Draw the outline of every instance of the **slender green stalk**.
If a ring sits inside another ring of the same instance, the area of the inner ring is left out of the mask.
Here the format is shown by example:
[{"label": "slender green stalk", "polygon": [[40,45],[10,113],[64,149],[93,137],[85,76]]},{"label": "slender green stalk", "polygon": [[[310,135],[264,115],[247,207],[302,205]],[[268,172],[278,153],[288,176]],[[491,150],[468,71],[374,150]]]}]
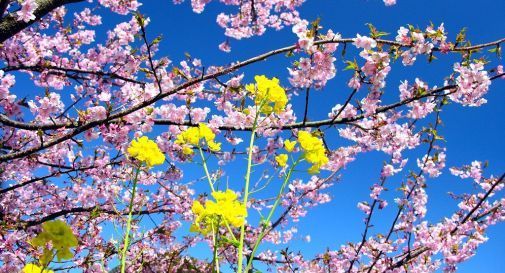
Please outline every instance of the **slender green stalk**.
[{"label": "slender green stalk", "polygon": [[228,222],[226,220],[225,222],[226,226],[228,230],[231,235],[233,240],[235,241],[237,240],[234,234],[233,233],[233,232]]},{"label": "slender green stalk", "polygon": [[220,273],[219,263],[218,258],[218,240],[217,238],[218,232],[219,231],[214,229],[214,225],[212,223],[213,241],[214,246],[213,257],[213,262],[215,266],[215,272]]},{"label": "slender green stalk", "polygon": [[[256,128],[259,115],[259,110],[257,110],[252,128],[250,140],[249,144],[247,169],[245,179],[244,199],[243,202],[244,206],[247,207],[249,192],[250,180],[252,164],[252,158],[255,135]],[[240,234],[238,250],[238,262],[237,273],[242,273],[243,261],[243,251],[245,235],[245,225],[246,221],[241,225]]]},{"label": "slender green stalk", "polygon": [[138,174],[139,176],[141,166],[138,166],[134,177],[132,190],[131,197],[129,205],[129,211],[127,221],[127,225],[124,237],[124,244],[123,249],[121,253],[122,254],[121,261],[121,273],[125,273],[126,265],[126,255],[128,250],[129,244],[129,237],[131,230],[131,226],[133,210],[133,206],[136,190],[136,188],[138,180]]},{"label": "slender green stalk", "polygon": [[263,224],[262,230],[255,243],[253,249],[251,253],[245,269],[244,272],[248,272],[249,269],[252,265],[253,258],[259,246],[259,245],[266,234],[267,228],[273,216],[276,209],[280,203],[280,200],[284,191],[284,190],[288,183],[294,169],[302,159],[300,157],[290,168],[287,174],[286,175],[282,185],[277,196],[273,206],[272,207],[267,218],[265,220]]},{"label": "slender green stalk", "polygon": [[204,170],[212,192],[214,192],[215,191],[211,177],[207,167],[206,160],[204,156],[204,154],[200,146],[198,147],[199,151],[202,161]]},{"label": "slender green stalk", "polygon": [[[56,252],[54,252],[54,250],[50,250],[53,251],[52,257],[47,263],[48,264],[43,265],[45,264],[41,264],[42,266],[41,272],[43,272],[47,269],[48,269],[51,262],[56,256]],[[39,263],[40,265],[40,261],[39,259]]]}]

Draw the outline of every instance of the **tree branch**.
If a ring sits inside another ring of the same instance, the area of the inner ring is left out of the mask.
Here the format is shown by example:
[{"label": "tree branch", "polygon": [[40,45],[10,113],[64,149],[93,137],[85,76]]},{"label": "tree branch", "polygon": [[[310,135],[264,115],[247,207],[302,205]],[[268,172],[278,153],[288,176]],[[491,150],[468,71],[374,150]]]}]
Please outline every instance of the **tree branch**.
[{"label": "tree branch", "polygon": [[[97,206],[93,207],[87,207],[89,208],[80,207],[69,209],[62,210],[48,215],[41,218],[37,220],[25,221],[27,222],[21,222],[18,228],[23,229],[30,227],[39,225],[45,222],[53,220],[61,216],[64,216],[70,214],[89,213],[93,212],[100,213],[118,215],[127,215],[127,212],[122,213],[118,213],[118,211],[101,209],[100,207]],[[175,211],[171,209],[158,209],[156,210],[151,210],[133,211],[133,215],[144,215],[158,213],[171,213]]]},{"label": "tree branch", "polygon": [[34,23],[55,9],[64,5],[72,3],[82,2],[85,0],[39,0],[35,2],[39,5],[34,12],[36,19],[28,22],[18,21],[16,14],[10,14],[6,16],[0,20],[0,44],[1,44],[21,31]]}]

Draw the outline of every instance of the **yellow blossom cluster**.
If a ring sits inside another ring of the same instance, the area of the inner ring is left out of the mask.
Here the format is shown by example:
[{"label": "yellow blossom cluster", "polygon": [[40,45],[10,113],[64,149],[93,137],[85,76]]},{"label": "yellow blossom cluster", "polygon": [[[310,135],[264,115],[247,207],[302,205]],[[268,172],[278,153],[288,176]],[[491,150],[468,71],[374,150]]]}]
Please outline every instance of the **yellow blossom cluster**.
[{"label": "yellow blossom cluster", "polygon": [[163,164],[165,160],[165,156],[161,151],[156,143],[144,135],[136,140],[133,140],[127,150],[128,154],[132,157],[144,163],[149,167]]},{"label": "yellow blossom cluster", "polygon": [[31,263],[26,265],[25,266],[22,270],[22,273],[54,273],[54,271],[53,270],[43,269],[44,268],[37,265]]},{"label": "yellow blossom cluster", "polygon": [[270,114],[273,112],[278,114],[285,110],[286,105],[288,100],[285,90],[279,85],[279,80],[276,78],[269,79],[264,75],[256,75],[255,78],[256,84],[249,84],[245,87],[247,91],[251,92],[254,96],[254,100],[256,105],[261,105],[260,112],[266,114]]},{"label": "yellow blossom cluster", "polygon": [[[39,260],[42,265],[48,265],[55,255],[59,261],[72,258],[73,254],[70,250],[71,247],[77,247],[78,242],[71,229],[65,222],[58,220],[42,223],[42,232],[37,235],[36,237],[31,240],[31,245],[35,247],[44,247],[43,254]],[[48,243],[52,243],[52,250],[47,247]]]},{"label": "yellow blossom cluster", "polygon": [[192,211],[195,216],[195,221],[191,226],[190,231],[195,232],[199,232],[206,235],[217,229],[220,226],[224,226],[239,227],[243,225],[247,214],[246,207],[238,201],[236,193],[230,190],[223,191],[213,191],[212,196],[216,201],[207,200],[204,205],[197,201],[193,202]]},{"label": "yellow blossom cluster", "polygon": [[312,174],[318,173],[321,167],[325,165],[329,160],[327,156],[326,157],[326,152],[325,148],[321,139],[317,137],[306,131],[298,131],[298,141],[301,147],[304,152],[304,159],[313,165],[307,171]]},{"label": "yellow blossom cluster", "polygon": [[221,148],[221,143],[215,142],[215,138],[216,136],[212,130],[204,123],[200,123],[197,127],[192,127],[180,133],[177,137],[175,143],[183,147],[183,153],[187,155],[192,155],[193,153],[192,146],[200,147],[201,140],[204,140],[208,148],[212,151],[219,151]]},{"label": "yellow blossom cluster", "polygon": [[291,152],[293,151],[295,147],[297,142],[295,141],[285,140],[284,143],[284,147],[287,152]]},{"label": "yellow blossom cluster", "polygon": [[288,155],[286,154],[280,154],[276,156],[275,159],[277,163],[280,167],[282,167],[286,166],[288,158]]}]

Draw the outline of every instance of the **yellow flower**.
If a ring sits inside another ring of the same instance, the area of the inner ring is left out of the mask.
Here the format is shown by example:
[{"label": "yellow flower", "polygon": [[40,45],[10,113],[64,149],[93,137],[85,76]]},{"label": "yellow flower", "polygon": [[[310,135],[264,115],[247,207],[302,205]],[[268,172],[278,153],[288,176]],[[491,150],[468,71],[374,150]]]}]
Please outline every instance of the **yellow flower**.
[{"label": "yellow flower", "polygon": [[192,127],[180,133],[177,137],[175,143],[183,147],[183,153],[187,155],[192,155],[193,153],[191,149],[188,145],[197,146],[195,147],[200,147],[200,141],[203,140],[210,150],[215,152],[220,151],[221,147],[221,143],[216,142],[214,141],[216,136],[212,130],[204,123],[200,123],[197,127]]},{"label": "yellow flower", "polygon": [[128,154],[132,157],[142,162],[146,163],[147,166],[150,167],[163,164],[165,160],[165,156],[161,151],[156,143],[145,136],[132,141],[129,146],[127,150]]},{"label": "yellow flower", "polygon": [[31,264],[24,265],[26,266],[22,269],[22,273],[54,273],[54,271],[46,269],[43,270],[43,268],[37,265],[33,264],[29,263]]},{"label": "yellow flower", "polygon": [[182,150],[183,154],[186,155],[191,155],[189,156],[193,155],[194,152],[193,152],[192,148],[188,146],[184,146]]},{"label": "yellow flower", "polygon": [[275,159],[279,166],[282,167],[286,166],[288,158],[288,155],[286,154],[280,154],[275,157]]},{"label": "yellow flower", "polygon": [[285,140],[284,143],[284,147],[287,152],[291,152],[293,151],[295,147],[297,142],[295,141]]},{"label": "yellow flower", "polygon": [[215,138],[215,135],[211,129],[204,123],[200,123],[198,126],[199,131],[201,139],[202,138],[204,138],[207,143],[209,142],[213,142]]},{"label": "yellow flower", "polygon": [[206,235],[221,226],[226,226],[227,224],[233,227],[239,227],[243,225],[247,212],[246,207],[237,200],[237,196],[232,190],[223,191],[216,191],[212,193],[212,196],[216,201],[207,200],[204,205],[197,201],[193,201],[192,211],[195,216],[195,221],[191,226],[190,231],[194,232],[198,232]]},{"label": "yellow flower", "polygon": [[256,84],[250,84],[246,85],[246,90],[250,92],[255,96],[254,100],[256,105],[262,104],[260,111],[265,114],[270,114],[273,112],[279,114],[284,111],[288,100],[285,90],[279,85],[279,80],[276,78],[269,79],[264,75],[256,75],[255,78]]},{"label": "yellow flower", "polygon": [[200,141],[200,131],[199,127],[191,127],[186,130],[180,133],[177,137],[175,143],[180,145],[189,144],[196,146],[198,146]]},{"label": "yellow flower", "polygon": [[[54,256],[54,251],[56,251],[56,256],[59,261],[66,259],[70,259],[74,256],[70,249],[72,247],[76,247],[78,243],[77,239],[74,235],[71,229],[65,222],[58,220],[42,223],[42,232],[37,235],[36,237],[31,240],[31,244],[35,247],[44,247],[44,249],[40,262],[45,265],[49,263]],[[50,241],[52,245],[52,249],[47,249],[47,245]]]},{"label": "yellow flower", "polygon": [[208,148],[212,151],[214,152],[219,151],[220,151],[221,147],[221,143],[211,142],[208,143]]},{"label": "yellow flower", "polygon": [[309,163],[314,164],[307,171],[312,174],[318,173],[321,167],[325,165],[329,160],[326,155],[326,151],[323,144],[322,140],[314,136],[310,133],[305,131],[298,131],[298,140],[302,149],[304,152],[304,157]]}]

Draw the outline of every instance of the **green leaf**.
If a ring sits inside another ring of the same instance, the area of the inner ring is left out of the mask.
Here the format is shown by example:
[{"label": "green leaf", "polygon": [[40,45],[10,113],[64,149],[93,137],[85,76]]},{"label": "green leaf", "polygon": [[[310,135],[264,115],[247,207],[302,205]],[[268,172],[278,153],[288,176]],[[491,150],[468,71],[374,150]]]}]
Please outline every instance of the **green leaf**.
[{"label": "green leaf", "polygon": [[344,71],[349,70],[357,70],[358,67],[356,61],[352,62],[354,61],[346,61],[345,63],[348,65],[343,69]]},{"label": "green leaf", "polygon": [[136,19],[138,24],[140,25],[138,26],[143,26],[141,27],[145,26],[145,21],[144,17],[141,13],[137,12],[135,12],[135,15],[134,15]]},{"label": "green leaf", "polygon": [[495,48],[489,49],[488,51],[492,53],[496,53],[496,54],[500,59],[501,57],[501,48],[499,43]]},{"label": "green leaf", "polygon": [[154,39],[151,44],[151,45],[155,45],[159,43],[162,39],[162,35],[160,35]]},{"label": "green leaf", "polygon": [[456,42],[459,43],[464,42],[466,38],[466,30],[467,32],[466,26],[464,29],[463,27],[457,35],[456,38]]},{"label": "green leaf", "polygon": [[390,34],[390,33],[380,31],[376,33],[376,36],[377,38],[382,36],[386,36]]},{"label": "green leaf", "polygon": [[371,38],[377,39],[378,38],[389,35],[389,33],[376,30],[378,29],[370,23],[368,23],[367,26],[369,27],[370,33]]}]

